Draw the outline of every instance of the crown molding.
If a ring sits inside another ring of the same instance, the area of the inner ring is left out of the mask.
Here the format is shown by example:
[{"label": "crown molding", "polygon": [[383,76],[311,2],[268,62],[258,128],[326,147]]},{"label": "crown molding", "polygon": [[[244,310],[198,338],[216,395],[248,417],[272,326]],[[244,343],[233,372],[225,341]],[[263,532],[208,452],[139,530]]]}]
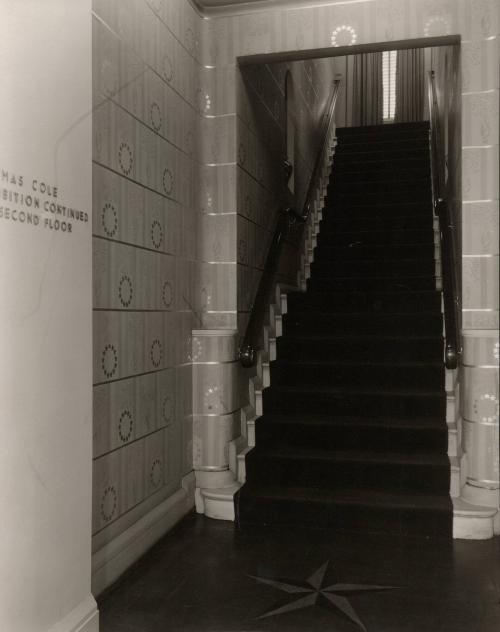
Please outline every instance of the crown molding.
[{"label": "crown molding", "polygon": [[281,10],[294,9],[296,10],[332,6],[355,4],[368,4],[376,0],[232,0],[192,0],[199,12],[205,17],[216,17],[241,15],[274,10]]}]

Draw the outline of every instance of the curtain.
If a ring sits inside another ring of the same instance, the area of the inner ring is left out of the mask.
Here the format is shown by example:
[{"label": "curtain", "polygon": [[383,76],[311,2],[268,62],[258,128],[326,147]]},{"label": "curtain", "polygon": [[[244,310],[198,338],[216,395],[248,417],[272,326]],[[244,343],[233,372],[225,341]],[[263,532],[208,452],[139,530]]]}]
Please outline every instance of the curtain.
[{"label": "curtain", "polygon": [[348,90],[346,106],[346,126],[353,126],[374,125],[382,123],[383,88],[382,79],[382,52],[377,52],[349,56],[347,62],[347,82]]},{"label": "curtain", "polygon": [[417,49],[398,50],[397,54],[396,69],[396,103],[395,122],[402,122],[421,121],[424,117],[425,87],[425,69],[424,48]]}]

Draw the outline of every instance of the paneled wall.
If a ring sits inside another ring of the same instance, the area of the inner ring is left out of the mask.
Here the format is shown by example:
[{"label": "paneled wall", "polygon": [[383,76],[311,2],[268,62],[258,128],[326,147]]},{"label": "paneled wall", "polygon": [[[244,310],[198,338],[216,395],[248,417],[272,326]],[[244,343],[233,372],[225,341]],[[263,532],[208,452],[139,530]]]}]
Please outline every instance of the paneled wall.
[{"label": "paneled wall", "polygon": [[[205,248],[205,218],[201,216],[198,202],[203,104],[201,88],[200,33],[202,21],[187,1],[94,0],[93,31],[93,125],[94,397],[94,453],[93,528],[95,549],[109,540],[179,488],[182,476],[192,470],[192,420],[191,329],[205,325],[209,307],[219,299],[206,287],[219,281],[215,268],[204,262],[214,258]],[[220,226],[221,252],[231,248],[233,227],[230,222]]]},{"label": "paneled wall", "polygon": [[[302,212],[321,137],[321,124],[332,88],[334,76],[332,59],[318,59],[298,62],[245,66],[238,74],[237,92],[238,96],[237,142],[238,150],[237,188],[238,192],[237,239],[238,275],[238,331],[243,335],[264,265],[268,248],[273,236],[280,210],[290,205]],[[278,280],[295,286],[297,278],[299,229],[295,229],[286,237],[278,271]],[[293,193],[289,191],[284,178],[283,162],[286,156],[293,164]],[[293,149],[289,148],[287,157],[287,116],[294,131]]]}]

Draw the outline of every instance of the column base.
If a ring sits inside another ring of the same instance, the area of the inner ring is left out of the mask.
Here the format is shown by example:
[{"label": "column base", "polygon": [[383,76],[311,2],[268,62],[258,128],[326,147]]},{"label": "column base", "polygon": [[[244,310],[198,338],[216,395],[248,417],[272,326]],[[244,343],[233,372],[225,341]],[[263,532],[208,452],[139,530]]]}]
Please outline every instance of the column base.
[{"label": "column base", "polygon": [[453,516],[453,539],[467,539],[478,540],[489,539],[499,533],[500,523],[500,515],[498,509],[494,507],[475,505],[461,498],[453,498],[454,515]]},{"label": "column base", "polygon": [[196,471],[196,483],[195,500],[197,513],[203,514],[210,518],[221,520],[234,521],[235,517],[234,504],[234,495],[242,485],[235,481],[233,473],[229,470],[223,470],[221,471]]}]

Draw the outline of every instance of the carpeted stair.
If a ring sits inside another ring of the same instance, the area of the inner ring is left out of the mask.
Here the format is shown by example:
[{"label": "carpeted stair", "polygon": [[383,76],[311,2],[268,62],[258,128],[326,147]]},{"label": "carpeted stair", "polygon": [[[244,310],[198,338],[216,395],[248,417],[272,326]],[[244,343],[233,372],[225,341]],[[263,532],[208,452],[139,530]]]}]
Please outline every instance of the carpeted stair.
[{"label": "carpeted stair", "polygon": [[252,525],[303,526],[362,531],[381,531],[394,534],[451,537],[452,505],[449,497],[450,465],[447,453],[441,300],[435,281],[434,240],[427,122],[339,129],[334,165],[307,291],[288,294],[288,311],[283,320],[283,336],[277,341],[277,360],[271,364],[271,386],[263,391],[263,416],[256,421],[256,446],[246,456],[246,482],[235,498],[236,518],[240,528]]}]

